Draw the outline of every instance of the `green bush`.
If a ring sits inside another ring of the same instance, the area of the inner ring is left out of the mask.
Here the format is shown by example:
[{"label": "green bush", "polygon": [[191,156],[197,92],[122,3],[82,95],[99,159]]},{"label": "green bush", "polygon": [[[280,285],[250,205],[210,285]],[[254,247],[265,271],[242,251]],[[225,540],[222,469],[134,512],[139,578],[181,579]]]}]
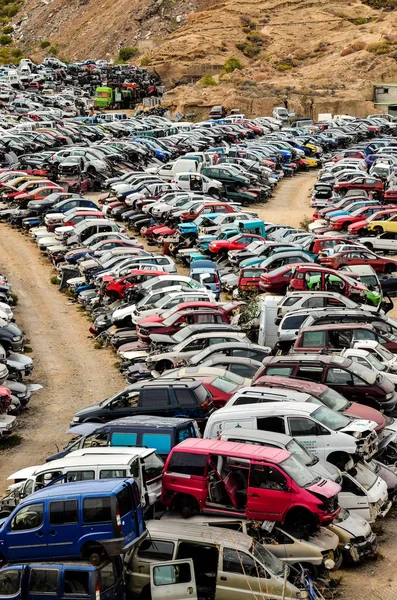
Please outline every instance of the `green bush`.
[{"label": "green bush", "polygon": [[0,45],[4,46],[10,44],[12,40],[11,36],[6,34],[2,34],[1,36],[0,34]]},{"label": "green bush", "polygon": [[41,49],[45,49],[49,47],[50,45],[51,47],[51,43],[47,40],[42,40],[40,43],[40,47]]},{"label": "green bush", "polygon": [[380,10],[381,9],[389,11],[391,11],[395,9],[397,5],[396,0],[362,0],[363,4],[365,4],[371,7],[372,8]]},{"label": "green bush", "polygon": [[257,33],[253,32],[255,33],[249,33],[247,36],[247,40],[253,43],[260,44],[258,45],[263,45],[264,43],[264,38],[261,34]]},{"label": "green bush", "polygon": [[20,6],[16,3],[12,3],[3,9],[7,16],[10,18],[14,17],[18,12],[20,8]]},{"label": "green bush", "polygon": [[216,86],[217,84],[214,78],[210,74],[206,74],[201,80],[200,78],[199,84],[203,86]]},{"label": "green bush", "polygon": [[58,54],[58,47],[56,43],[54,43],[49,47],[48,52],[50,55],[55,56]]},{"label": "green bush", "polygon": [[122,62],[125,62],[136,56],[139,52],[138,47],[126,46],[119,49],[118,60]]},{"label": "green bush", "polygon": [[293,67],[291,64],[287,63],[280,62],[276,67],[277,70],[282,71],[287,71],[293,69]]},{"label": "green bush", "polygon": [[380,42],[366,45],[365,50],[377,54],[386,54],[390,53],[393,49],[393,44],[387,40]]},{"label": "green bush", "polygon": [[235,70],[241,70],[243,67],[239,60],[235,58],[230,58],[224,63],[223,67],[223,71],[227,73],[231,73]]},{"label": "green bush", "polygon": [[245,56],[249,58],[253,58],[257,57],[260,53],[262,49],[260,45],[250,42],[246,42],[244,43],[240,43],[236,45],[237,49],[239,49]]},{"label": "green bush", "polygon": [[152,64],[152,60],[149,57],[143,56],[140,62],[141,67],[142,66],[148,66]]},{"label": "green bush", "polygon": [[11,51],[11,56],[15,58],[21,59],[23,57],[23,53],[21,49],[19,48],[13,48]]},{"label": "green bush", "polygon": [[12,33],[14,28],[13,27],[12,25],[5,25],[7,26],[3,27],[2,33],[5,34],[10,34]]}]

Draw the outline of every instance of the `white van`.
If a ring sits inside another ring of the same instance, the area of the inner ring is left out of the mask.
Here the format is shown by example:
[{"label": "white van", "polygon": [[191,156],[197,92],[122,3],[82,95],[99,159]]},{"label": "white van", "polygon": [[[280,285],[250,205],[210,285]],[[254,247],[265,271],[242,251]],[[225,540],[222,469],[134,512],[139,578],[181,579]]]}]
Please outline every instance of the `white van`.
[{"label": "white van", "polygon": [[16,504],[28,495],[42,488],[55,480],[59,479],[59,484],[63,483],[96,479],[133,477],[136,481],[141,494],[141,502],[143,509],[147,509],[160,498],[161,490],[161,477],[164,464],[154,449],[144,448],[103,447],[99,446],[95,448],[84,448],[70,453],[61,459],[49,462],[42,465],[25,468],[10,475],[7,479],[21,484],[19,488],[14,488],[18,498]]},{"label": "white van", "polygon": [[202,163],[192,158],[191,160],[187,159],[177,159],[176,161],[167,163],[158,167],[146,169],[146,173],[149,173],[157,175],[163,179],[169,181],[173,179],[177,174],[189,172],[190,173],[199,173],[202,167]]},{"label": "white van", "polygon": [[390,510],[392,503],[388,498],[387,482],[379,477],[363,464],[358,463],[349,472],[343,473],[342,488],[338,495],[338,501],[341,507],[349,510],[350,513],[363,518],[371,524],[379,517],[384,517]]},{"label": "white van", "polygon": [[328,461],[342,469],[349,463],[352,455],[367,459],[371,458],[378,451],[378,439],[375,429],[377,425],[374,421],[350,418],[335,412],[324,406],[317,406],[311,403],[287,402],[271,402],[263,404],[258,403],[241,406],[226,406],[212,413],[207,422],[203,437],[207,438],[216,439],[225,431],[235,428],[244,428],[264,430],[293,436],[310,451],[322,459]]}]

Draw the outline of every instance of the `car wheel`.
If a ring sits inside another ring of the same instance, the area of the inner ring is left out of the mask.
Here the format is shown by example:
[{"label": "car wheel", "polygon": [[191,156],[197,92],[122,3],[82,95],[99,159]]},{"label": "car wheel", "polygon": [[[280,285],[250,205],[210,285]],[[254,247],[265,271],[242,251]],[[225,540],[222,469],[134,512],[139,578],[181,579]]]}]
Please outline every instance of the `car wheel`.
[{"label": "car wheel", "polygon": [[370,242],[365,242],[364,244],[368,249],[372,251],[373,249],[374,248],[372,243]]},{"label": "car wheel", "polygon": [[384,231],[383,227],[381,226],[377,226],[375,227],[374,227],[373,231],[375,235],[379,235],[383,233]]},{"label": "car wheel", "polygon": [[294,533],[298,537],[303,538],[310,535],[314,532],[316,528],[316,524],[314,515],[307,510],[300,508],[295,509],[291,509],[287,514],[285,520],[285,525],[286,529]]},{"label": "car wheel", "polygon": [[173,364],[170,361],[166,360],[160,360],[156,365],[156,371],[160,373],[162,373],[165,371],[173,368]]},{"label": "car wheel", "polygon": [[346,465],[349,461],[350,459],[349,455],[343,452],[334,452],[329,455],[326,460],[334,465],[343,471],[344,470]]},{"label": "car wheel", "polygon": [[390,263],[385,266],[385,271],[387,274],[391,274],[395,271],[397,270],[397,265],[393,263]]}]

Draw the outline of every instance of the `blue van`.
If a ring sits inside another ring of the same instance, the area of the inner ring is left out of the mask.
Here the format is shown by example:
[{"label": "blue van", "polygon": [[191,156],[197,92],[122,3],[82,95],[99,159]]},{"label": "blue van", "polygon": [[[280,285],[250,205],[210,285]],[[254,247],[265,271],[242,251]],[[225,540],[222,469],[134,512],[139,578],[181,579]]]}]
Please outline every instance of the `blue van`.
[{"label": "blue van", "polygon": [[124,586],[123,567],[121,559],[117,558],[113,561],[107,561],[96,567],[86,562],[49,563],[9,564],[0,569],[0,599],[11,598],[13,600],[43,600],[48,597],[54,600],[102,600],[124,600]]},{"label": "blue van", "polygon": [[212,291],[215,295],[216,300],[219,300],[221,289],[221,280],[217,264],[210,260],[196,260],[191,263],[191,266],[189,276],[193,279]]},{"label": "blue van", "polygon": [[100,446],[121,447],[142,447],[153,448],[164,461],[173,447],[189,437],[201,437],[199,429],[194,419],[174,417],[160,417],[143,415],[119,418],[102,425],[89,422],[80,424],[70,429],[67,433],[80,436],[72,439],[63,450],[47,457],[46,462],[59,459],[76,450],[83,448],[88,448]]},{"label": "blue van", "polygon": [[7,518],[0,520],[0,561],[13,562],[30,560],[87,559],[93,564],[98,564],[105,558],[117,557],[147,535],[137,484],[132,478],[119,480],[109,479],[84,481],[47,486],[41,490],[28,496],[26,500],[17,506]]}]

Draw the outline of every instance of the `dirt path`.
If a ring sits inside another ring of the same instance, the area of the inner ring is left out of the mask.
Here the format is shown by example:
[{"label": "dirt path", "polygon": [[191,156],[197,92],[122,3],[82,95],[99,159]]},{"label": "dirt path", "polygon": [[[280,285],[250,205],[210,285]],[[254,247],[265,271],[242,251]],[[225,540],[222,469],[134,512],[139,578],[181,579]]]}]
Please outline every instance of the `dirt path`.
[{"label": "dirt path", "polygon": [[0,224],[0,271],[4,271],[13,285],[19,299],[15,312],[17,322],[25,331],[33,351],[31,355],[36,365],[30,380],[44,385],[42,392],[32,394],[29,408],[19,420],[19,432],[23,438],[22,444],[17,448],[0,453],[0,490],[6,486],[6,477],[22,467],[43,463],[47,455],[55,451],[55,443],[62,444],[69,436],[64,435],[71,417],[77,409],[90,403],[104,398],[124,386],[124,379],[113,366],[116,359],[108,349],[95,350],[88,330],[89,324],[85,317],[78,312],[73,304],[50,283],[52,269],[47,259],[42,256],[28,237],[24,237],[17,231],[4,224]]}]

